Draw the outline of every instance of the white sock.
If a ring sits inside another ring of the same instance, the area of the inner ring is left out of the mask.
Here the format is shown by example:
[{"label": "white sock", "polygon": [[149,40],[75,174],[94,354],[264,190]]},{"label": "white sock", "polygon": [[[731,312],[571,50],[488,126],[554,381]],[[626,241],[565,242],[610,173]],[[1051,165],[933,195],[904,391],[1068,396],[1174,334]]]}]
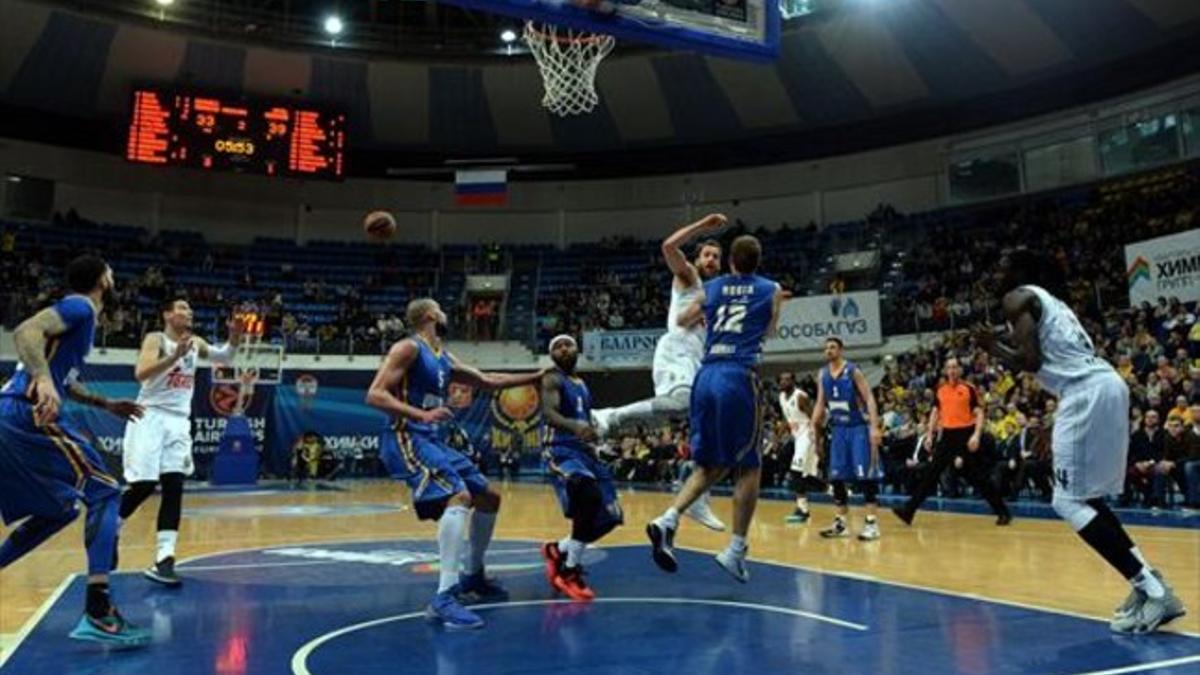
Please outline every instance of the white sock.
[{"label": "white sock", "polygon": [[674,507],[669,507],[657,520],[658,524],[669,529],[678,529],[680,516],[680,512]]},{"label": "white sock", "polygon": [[449,590],[458,582],[458,563],[461,551],[464,544],[464,532],[466,528],[469,511],[466,507],[459,505],[453,505],[446,508],[438,523],[438,540],[440,560],[440,566],[438,594]]},{"label": "white sock", "polygon": [[1145,567],[1153,570],[1152,566],[1144,556],[1139,547],[1135,546],[1131,548],[1131,552],[1138,561]]},{"label": "white sock", "polygon": [[866,515],[864,521],[868,524],[872,524],[876,523],[877,518],[873,515]]},{"label": "white sock", "polygon": [[156,562],[160,562],[166,558],[174,556],[178,534],[177,531],[161,530],[157,532],[157,553]]},{"label": "white sock", "polygon": [[808,501],[806,497],[797,497],[796,502],[797,508],[802,511],[807,512],[809,509],[808,505]]},{"label": "white sock", "polygon": [[570,538],[565,539],[566,545],[562,549],[566,554],[566,560],[565,567],[571,568],[578,567],[581,563],[582,556],[586,543]]},{"label": "white sock", "polygon": [[1149,567],[1144,566],[1142,569],[1131,581],[1134,587],[1144,592],[1151,598],[1162,598],[1165,594],[1165,589],[1163,585],[1151,572]]},{"label": "white sock", "polygon": [[743,555],[748,549],[746,538],[743,536],[734,534],[731,538],[729,546],[732,551]]},{"label": "white sock", "polygon": [[475,574],[483,571],[485,554],[492,538],[498,513],[485,513],[476,509],[473,513],[471,519],[465,569],[466,574]]},{"label": "white sock", "polygon": [[613,409],[610,418],[610,427],[617,427],[628,422],[643,423],[670,416],[686,413],[689,407],[689,396],[677,392],[673,396],[660,396],[650,399],[638,401]]},{"label": "white sock", "polygon": [[653,399],[639,401],[613,409],[610,419],[610,426],[615,428],[628,421],[639,421],[654,417],[654,409],[652,403]]}]

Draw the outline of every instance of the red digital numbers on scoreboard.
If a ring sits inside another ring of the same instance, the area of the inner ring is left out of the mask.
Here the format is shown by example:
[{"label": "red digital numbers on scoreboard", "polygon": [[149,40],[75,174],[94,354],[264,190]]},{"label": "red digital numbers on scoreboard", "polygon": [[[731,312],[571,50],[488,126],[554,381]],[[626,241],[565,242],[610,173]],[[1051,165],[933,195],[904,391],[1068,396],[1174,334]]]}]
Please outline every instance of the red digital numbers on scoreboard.
[{"label": "red digital numbers on scoreboard", "polygon": [[139,91],[135,93],[133,114],[131,122],[127,148],[127,160],[155,164],[168,164],[168,157],[170,134],[169,123],[171,115],[170,109],[162,106],[159,96],[152,92]]},{"label": "red digital numbers on scoreboard", "polygon": [[134,94],[126,157],[132,162],[303,177],[339,179],[343,177],[346,139],[346,115],[305,106],[240,100],[231,102],[211,95],[173,91],[138,90]]},{"label": "red digital numbers on scoreboard", "polygon": [[344,116],[323,114],[318,111],[294,111],[294,125],[289,153],[289,169],[300,174],[312,174],[332,171],[333,175],[342,176],[342,152]]}]

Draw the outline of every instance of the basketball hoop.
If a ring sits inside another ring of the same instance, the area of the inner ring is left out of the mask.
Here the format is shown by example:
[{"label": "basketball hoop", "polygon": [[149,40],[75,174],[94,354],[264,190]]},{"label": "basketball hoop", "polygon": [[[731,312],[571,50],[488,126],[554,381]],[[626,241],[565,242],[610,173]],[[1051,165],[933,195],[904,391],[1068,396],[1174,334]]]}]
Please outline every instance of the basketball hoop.
[{"label": "basketball hoop", "polygon": [[257,385],[278,385],[282,379],[283,346],[263,343],[266,325],[264,319],[251,308],[248,312],[244,308],[234,314],[234,321],[241,325],[243,333],[229,363],[213,365],[212,384],[235,387],[238,394],[232,414],[240,417],[251,398]]},{"label": "basketball hoop", "polygon": [[525,25],[523,39],[533,54],[543,78],[545,92],[542,102],[543,107],[555,114],[564,117],[591,112],[600,101],[594,85],[599,62],[612,51],[616,39],[609,35],[574,30],[528,20]]}]

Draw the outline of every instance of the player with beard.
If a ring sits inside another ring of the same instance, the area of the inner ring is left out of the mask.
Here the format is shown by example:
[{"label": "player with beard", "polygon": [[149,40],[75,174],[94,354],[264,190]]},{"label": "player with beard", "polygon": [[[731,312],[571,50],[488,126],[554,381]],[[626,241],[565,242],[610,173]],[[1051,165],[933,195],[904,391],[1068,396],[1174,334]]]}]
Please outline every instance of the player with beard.
[{"label": "player with beard", "polygon": [[20,365],[0,393],[0,516],[7,525],[22,521],[0,546],[0,571],[38,547],[79,517],[78,501],[87,507],[84,535],[88,569],[84,613],[70,634],[70,638],[94,641],[122,649],[149,644],[151,633],[124,620],[109,596],[109,574],[114,567],[121,488],[92,444],[69,421],[58,418],[63,396],[127,419],[140,417],[144,410],[134,401],[109,400],[88,391],[77,379],[94,342],[96,320],[114,283],[112,269],[100,258],[84,254],[66,267],[66,284],[72,293],[21,323],[12,334]]},{"label": "player with beard", "polygon": [[548,580],[553,588],[575,600],[586,601],[593,599],[595,594],[585,581],[582,557],[585,547],[597,541],[624,521],[611,473],[598,459],[593,443],[598,437],[589,422],[591,415],[591,396],[587,386],[575,371],[578,354],[577,344],[570,335],[559,335],[551,340],[549,347],[556,369],[542,377],[541,400],[544,427],[543,458],[554,481],[555,491],[564,514],[572,523],[570,535],[557,542],[547,542],[541,546]]},{"label": "player with beard", "polygon": [[743,235],[732,242],[730,260],[731,273],[706,282],[701,293],[681,312],[680,323],[688,326],[702,316],[709,327],[702,367],[697,375],[689,416],[693,455],[698,467],[673,501],[672,506],[645,527],[652,546],[652,558],[663,571],[674,572],[679,568],[673,545],[681,514],[703,493],[728,474],[734,474],[732,538],[728,547],[716,556],[716,562],[742,584],[749,580],[747,537],[757,502],[761,475],[760,445],[763,426],[758,369],[766,337],[776,332],[783,293],[778,284],[756,273],[762,258],[762,244],[753,236]]},{"label": "player with beard", "polygon": [[[493,601],[507,599],[507,592],[484,575],[484,558],[493,533],[501,498],[470,459],[448,446],[446,424],[454,415],[447,405],[449,383],[454,382],[490,391],[538,383],[543,373],[511,374],[484,373],[463,363],[444,350],[443,340],[447,330],[447,317],[435,300],[425,297],[409,302],[405,318],[413,336],[397,341],[388,352],[366,396],[366,403],[388,414],[394,421],[381,437],[381,458],[393,478],[408,483],[418,519],[437,521],[440,570],[437,592],[425,614],[448,629],[471,629],[483,627],[483,619],[463,606],[463,601]],[[469,524],[463,574],[459,576],[459,562]]]},{"label": "player with beard", "polygon": [[[678,319],[684,311],[702,292],[703,284],[720,274],[722,247],[715,239],[705,239],[698,244],[694,261],[689,262],[682,249],[687,243],[707,233],[715,233],[726,224],[727,218],[720,214],[709,214],[700,220],[679,229],[663,241],[661,248],[665,261],[673,276],[667,322],[667,332],[658,340],[653,359],[654,397],[615,408],[593,410],[593,418],[598,435],[602,438],[625,424],[661,421],[688,415],[693,384],[703,358],[706,332],[703,317],[696,317],[691,323],[681,324]],[[726,525],[711,511],[709,492],[705,492],[685,513],[710,529],[722,532]]]}]

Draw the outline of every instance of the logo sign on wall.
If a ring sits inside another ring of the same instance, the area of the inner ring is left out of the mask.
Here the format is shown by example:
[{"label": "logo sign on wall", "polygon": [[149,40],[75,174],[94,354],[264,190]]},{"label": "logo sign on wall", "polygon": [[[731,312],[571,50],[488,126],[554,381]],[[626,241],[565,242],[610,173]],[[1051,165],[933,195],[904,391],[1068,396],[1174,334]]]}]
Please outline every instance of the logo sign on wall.
[{"label": "logo sign on wall", "polygon": [[[862,291],[835,295],[823,295],[789,299],[782,303],[777,335],[766,341],[764,351],[770,353],[821,350],[828,337],[839,337],[847,347],[880,345],[883,341],[878,291]],[[630,330],[626,331],[589,331],[584,334],[583,355],[593,363],[617,366],[651,366],[657,340],[664,334],[665,330]]]},{"label": "logo sign on wall", "polygon": [[540,396],[537,388],[532,385],[510,388],[492,394],[492,420],[490,437],[488,447],[494,451],[514,447],[525,450],[540,447]]},{"label": "logo sign on wall", "polygon": [[[238,385],[211,384],[211,369],[197,370],[196,392],[196,404],[193,411],[193,452],[198,455],[215,453],[227,427],[229,416],[233,414],[243,393]],[[275,387],[248,387],[242,401],[243,413],[254,437],[256,448],[261,451],[267,439],[267,419],[273,406]]]},{"label": "logo sign on wall", "polygon": [[305,373],[296,377],[294,385],[295,391],[298,397],[301,407],[306,410],[310,409],[317,394],[319,389],[319,382],[315,375]]},{"label": "logo sign on wall", "polygon": [[782,304],[777,334],[766,342],[764,350],[770,353],[815,350],[822,349],[827,338],[834,337],[840,338],[847,347],[880,345],[883,341],[878,291],[862,291],[835,295],[823,295],[789,299]]},{"label": "logo sign on wall", "polygon": [[1126,245],[1125,253],[1130,305],[1136,306],[1144,302],[1155,303],[1159,297],[1176,297],[1186,303],[1200,300],[1200,228],[1185,232]]},{"label": "logo sign on wall", "polygon": [[583,356],[590,361],[605,365],[636,366],[648,366],[652,363],[657,341],[666,331],[662,329],[645,330],[593,331],[585,332],[583,336]]}]

